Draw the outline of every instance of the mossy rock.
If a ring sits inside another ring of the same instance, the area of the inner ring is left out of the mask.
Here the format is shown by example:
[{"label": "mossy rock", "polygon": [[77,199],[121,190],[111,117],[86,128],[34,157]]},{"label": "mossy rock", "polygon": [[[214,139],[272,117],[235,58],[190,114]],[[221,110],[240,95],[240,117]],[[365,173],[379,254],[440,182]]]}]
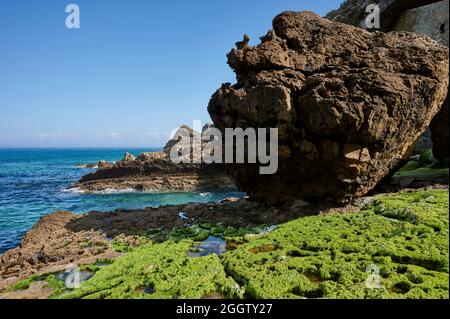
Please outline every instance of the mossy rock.
[{"label": "mossy rock", "polygon": [[198,299],[212,293],[220,293],[230,298],[243,297],[239,285],[231,278],[227,276],[218,256],[212,255],[199,258],[193,258],[187,257],[186,253],[193,245],[193,241],[183,241],[176,243],[171,240],[163,243],[143,246],[117,259],[114,263],[99,270],[93,278],[81,284],[80,288],[66,294],[61,294],[61,298],[116,298],[124,299],[137,298],[141,299],[162,298],[191,298]]},{"label": "mossy rock", "polygon": [[[382,196],[372,205],[360,213],[310,217],[302,218],[286,224],[263,238],[242,246],[226,255],[224,262],[226,270],[239,282],[246,284],[246,294],[253,298],[448,298],[448,191],[439,190],[430,192],[400,193],[395,196]],[[380,289],[368,289],[365,284],[368,277],[366,270],[369,265],[376,265],[380,271]]]},{"label": "mossy rock", "polygon": [[[116,259],[112,264],[100,268],[93,277],[69,293],[61,290],[54,295],[60,298],[199,298],[216,293],[226,298],[413,298],[449,298],[448,190],[429,190],[379,196],[371,205],[357,213],[334,214],[306,217],[289,222],[266,234],[242,241],[240,245],[222,255],[212,255],[196,258],[188,257],[187,252],[198,243],[190,239],[184,239],[180,229],[171,234],[178,239],[155,244],[144,244]],[[222,226],[200,225],[187,230],[187,237],[199,239],[198,234],[204,231],[237,235],[235,231],[225,231]],[[378,285],[376,289],[366,283],[372,274],[367,269],[379,270]]]}]

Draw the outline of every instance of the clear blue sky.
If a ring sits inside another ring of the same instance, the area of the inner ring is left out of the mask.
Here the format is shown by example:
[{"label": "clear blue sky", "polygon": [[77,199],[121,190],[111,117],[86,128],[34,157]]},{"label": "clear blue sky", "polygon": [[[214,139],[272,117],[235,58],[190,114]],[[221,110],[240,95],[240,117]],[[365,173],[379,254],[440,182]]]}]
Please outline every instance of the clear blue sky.
[{"label": "clear blue sky", "polygon": [[[245,32],[252,36],[252,45],[271,28],[271,21],[276,14],[286,10],[300,11],[310,10],[322,15],[340,6],[341,0],[158,0],[29,0],[0,0],[0,147],[147,147],[164,145],[170,131],[183,123],[191,125],[193,119],[200,119],[204,123],[210,121],[207,106],[210,96],[224,82],[235,82],[235,76],[226,63],[226,55]],[[71,3],[79,4],[81,12],[81,29],[71,31],[65,27],[65,6]]]}]

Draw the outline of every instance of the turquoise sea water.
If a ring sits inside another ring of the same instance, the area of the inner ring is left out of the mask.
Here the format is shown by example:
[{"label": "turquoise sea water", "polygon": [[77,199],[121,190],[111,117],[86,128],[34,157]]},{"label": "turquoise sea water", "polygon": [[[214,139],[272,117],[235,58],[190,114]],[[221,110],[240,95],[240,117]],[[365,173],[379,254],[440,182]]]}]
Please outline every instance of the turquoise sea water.
[{"label": "turquoise sea water", "polygon": [[77,164],[93,163],[101,160],[116,161],[122,159],[124,153],[129,152],[136,155],[144,151],[157,151],[157,149],[0,149],[0,254],[18,245],[24,233],[43,215],[59,210],[66,210],[78,213],[93,211],[109,211],[119,208],[135,209],[149,207],[190,202],[206,202],[215,201],[232,196],[241,197],[242,193],[183,193],[157,194],[132,192],[127,193],[85,194],[67,191],[67,187],[78,180],[83,175],[96,170],[87,168],[76,168]]}]

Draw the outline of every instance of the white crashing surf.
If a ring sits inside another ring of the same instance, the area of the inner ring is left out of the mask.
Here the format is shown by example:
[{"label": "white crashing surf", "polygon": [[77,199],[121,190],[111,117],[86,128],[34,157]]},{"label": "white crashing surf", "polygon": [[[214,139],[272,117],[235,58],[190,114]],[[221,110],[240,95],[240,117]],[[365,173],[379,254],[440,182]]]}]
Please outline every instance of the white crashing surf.
[{"label": "white crashing surf", "polygon": [[62,189],[62,192],[74,193],[81,194],[94,194],[98,195],[115,194],[121,194],[134,193],[141,192],[137,190],[132,188],[120,189],[112,189],[108,188],[103,190],[93,191],[87,191],[82,189],[78,187],[74,187],[72,188],[66,188]]},{"label": "white crashing surf", "polygon": [[208,192],[204,192],[206,193],[200,193],[198,194],[202,197],[206,197],[212,194]]}]

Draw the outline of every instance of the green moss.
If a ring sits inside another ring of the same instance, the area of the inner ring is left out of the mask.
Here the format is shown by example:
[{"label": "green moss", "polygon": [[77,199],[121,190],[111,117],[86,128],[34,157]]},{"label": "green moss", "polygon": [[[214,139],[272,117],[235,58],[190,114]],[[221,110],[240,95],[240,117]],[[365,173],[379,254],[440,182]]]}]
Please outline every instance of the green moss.
[{"label": "green moss", "polygon": [[174,228],[165,238],[176,241],[186,239],[190,239],[194,241],[202,241],[206,239],[210,236],[220,237],[226,239],[242,239],[246,234],[261,233],[264,229],[264,225],[258,227],[246,228],[239,228],[217,224],[215,225],[207,223],[200,224],[195,224],[189,227],[181,228]]},{"label": "green moss", "polygon": [[193,245],[193,241],[182,241],[178,243],[168,241],[164,243],[143,246],[119,258],[111,265],[102,268],[89,280],[81,284],[80,288],[76,289],[72,292],[59,296],[63,298],[187,298],[200,298],[210,293],[218,292],[230,297],[242,297],[239,286],[236,282],[225,274],[223,267],[218,256],[211,255],[200,258],[193,258],[187,257],[186,253]]},{"label": "green moss", "polygon": [[32,284],[34,282],[38,281],[40,277],[37,275],[33,275],[31,276],[18,282],[8,289],[10,291],[25,290],[29,288]]},{"label": "green moss", "polygon": [[[63,298],[200,298],[216,291],[229,298],[449,298],[448,261],[449,257],[448,232],[449,203],[447,190],[431,190],[380,196],[368,207],[357,213],[325,215],[301,218],[285,224],[270,232],[262,232],[263,228],[246,229],[242,230],[215,225],[202,224],[170,232],[171,240],[162,243],[141,245],[117,259],[110,265],[96,268],[96,274],[74,291],[57,290],[55,296]],[[209,235],[239,239],[242,244],[220,256],[212,255],[196,258],[187,257],[186,253]],[[369,274],[366,269],[375,265],[379,269],[380,289],[369,289],[366,284]]]},{"label": "green moss", "polygon": [[409,161],[406,165],[399,170],[399,172],[404,172],[411,171],[417,169],[421,167],[418,161]]},{"label": "green moss", "polygon": [[449,168],[440,168],[422,167],[418,167],[420,168],[409,170],[401,170],[394,175],[395,176],[399,177],[414,176],[428,176],[441,175],[448,174],[449,172]]},{"label": "green moss", "polygon": [[52,288],[53,291],[51,297],[50,295],[50,299],[55,299],[60,295],[71,290],[66,287],[66,286],[64,281],[56,277],[57,276],[53,274],[48,276],[47,276],[45,280],[47,284],[48,287]]},{"label": "green moss", "polygon": [[419,161],[420,166],[424,166],[435,163],[435,159],[433,155],[432,149],[428,149],[421,152],[420,156]]},{"label": "green moss", "polygon": [[[225,255],[224,260],[225,269],[241,284],[245,286],[247,296],[255,298],[448,298],[448,191],[438,190],[412,193],[400,193],[395,196],[381,196],[375,204],[356,214],[306,217],[286,224],[263,238],[257,239]],[[373,263],[380,268],[381,282],[382,289],[368,289],[365,284],[368,274],[365,269]]]},{"label": "green moss", "polygon": [[448,164],[447,166],[435,160],[431,149],[422,152],[418,161],[410,161],[393,176],[400,177],[429,176],[449,174]]}]

